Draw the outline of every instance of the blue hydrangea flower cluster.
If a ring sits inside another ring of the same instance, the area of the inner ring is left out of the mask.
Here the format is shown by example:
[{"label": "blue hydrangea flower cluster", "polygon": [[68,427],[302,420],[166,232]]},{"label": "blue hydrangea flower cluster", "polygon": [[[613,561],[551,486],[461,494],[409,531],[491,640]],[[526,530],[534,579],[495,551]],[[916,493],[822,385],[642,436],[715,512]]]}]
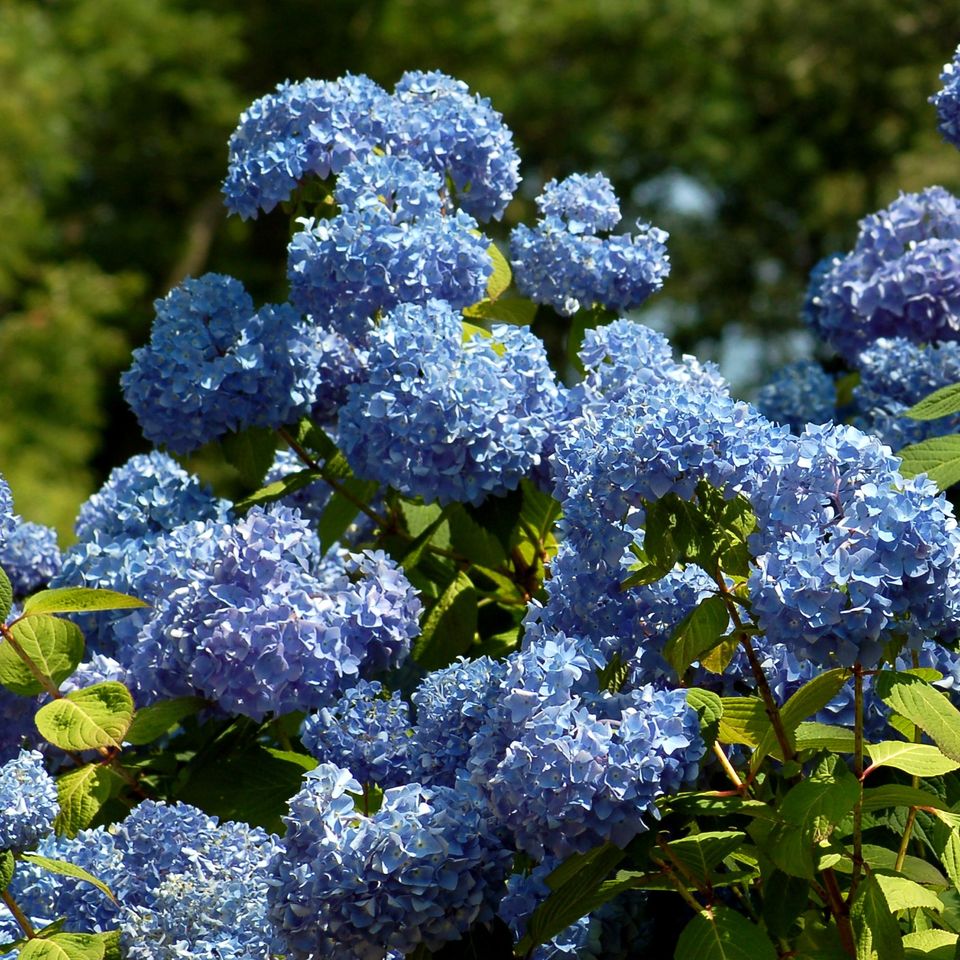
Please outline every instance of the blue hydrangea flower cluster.
[{"label": "blue hydrangea flower cluster", "polygon": [[960,343],[954,341],[925,345],[898,338],[880,338],[856,357],[856,365],[861,380],[852,393],[856,408],[855,425],[877,436],[895,451],[929,437],[949,434],[960,428],[960,417],[952,416],[929,421],[917,421],[904,416],[904,411],[939,388],[960,382]]},{"label": "blue hydrangea flower cluster", "polygon": [[820,424],[837,419],[837,402],[836,389],[833,378],[815,361],[801,360],[782,367],[759,391],[756,400],[756,408],[771,421],[789,426],[792,432],[800,433],[808,422]]},{"label": "blue hydrangea flower cluster", "polygon": [[54,820],[59,812],[56,784],[44,768],[42,754],[36,751],[22,750],[17,757],[0,766],[0,850],[20,851],[34,847],[41,838],[52,832]]},{"label": "blue hydrangea flower cluster", "polygon": [[596,303],[614,310],[627,310],[637,307],[662,286],[670,268],[666,246],[667,232],[638,221],[635,235],[596,236],[598,231],[607,232],[619,219],[619,211],[612,188],[604,178],[578,177],[548,184],[537,202],[542,213],[534,229],[520,224],[511,232],[510,257],[518,289],[535,302],[549,304],[560,313],[568,315]]},{"label": "blue hydrangea flower cluster", "polygon": [[430,672],[419,685],[411,697],[416,713],[416,720],[409,752],[412,769],[411,779],[428,785],[455,786],[470,754],[471,739],[483,722],[489,706],[497,696],[506,668],[503,662],[482,657],[471,661],[460,658],[446,668]]},{"label": "blue hydrangea flower cluster", "polygon": [[461,210],[444,215],[440,193],[442,178],[410,158],[379,157],[348,166],[342,173],[334,193],[342,212],[330,220],[303,220],[305,229],[294,236],[289,246],[288,269],[292,302],[304,313],[342,333],[350,342],[360,343],[371,318],[402,303],[423,303],[432,298],[445,300],[453,307],[467,307],[483,298],[492,267],[488,239],[478,232],[476,220]]},{"label": "blue hydrangea flower cluster", "polygon": [[417,778],[411,775],[411,720],[408,706],[396,692],[388,697],[379,682],[360,681],[357,686],[349,689],[333,707],[324,708],[304,721],[301,738],[306,749],[321,762],[349,769],[360,782],[366,785],[376,785],[383,789],[401,785]]},{"label": "blue hydrangea flower cluster", "polygon": [[361,672],[374,673],[395,665],[407,655],[411,638],[418,632],[419,602],[412,587],[394,563],[381,554],[364,554],[355,563],[356,582],[345,577],[338,589],[328,589],[310,570],[318,561],[315,536],[299,513],[276,507],[269,513],[255,507],[241,522],[221,525],[200,563],[166,577],[166,588],[131,644],[129,670],[142,701],[201,692],[226,710],[261,720],[268,714],[314,709],[331,704]]},{"label": "blue hydrangea flower cluster", "polygon": [[538,464],[551,421],[561,406],[560,392],[541,341],[526,328],[495,324],[489,337],[477,334],[464,342],[462,317],[445,303],[431,300],[428,304],[403,306],[392,312],[371,336],[369,380],[350,388],[349,399],[339,418],[340,445],[357,475],[392,485],[407,495],[446,503],[457,500],[478,504],[488,495],[510,491]]},{"label": "blue hydrangea flower cluster", "polygon": [[932,187],[916,194],[903,194],[885,209],[862,220],[854,249],[846,256],[834,258],[829,268],[818,270],[808,297],[806,316],[816,332],[842,356],[852,358],[878,337],[902,337],[921,343],[960,339],[960,202],[942,187]]},{"label": "blue hydrangea flower cluster", "polygon": [[793,452],[753,497],[760,525],[750,542],[758,560],[749,580],[754,616],[770,643],[782,643],[820,665],[878,665],[885,644],[897,634],[915,643],[944,629],[957,616],[957,579],[960,539],[951,504],[923,477],[904,481],[897,469],[899,463],[879,441],[851,427],[810,425],[795,442]]},{"label": "blue hydrangea flower cluster", "polygon": [[255,312],[252,301],[240,282],[224,275],[208,274],[198,279],[188,279],[155,304],[156,314],[149,344],[134,351],[134,363],[121,377],[124,394],[148,439],[179,453],[189,453],[205,443],[247,426],[277,427],[296,419],[299,413],[310,408],[317,388],[316,335],[289,304],[268,305]]},{"label": "blue hydrangea flower cluster", "polygon": [[18,757],[25,744],[34,745],[40,738],[34,723],[34,715],[39,704],[36,699],[28,700],[7,690],[4,686],[0,685],[0,765]]},{"label": "blue hydrangea flower cluster", "polygon": [[391,155],[409,157],[452,184],[457,205],[480,221],[501,217],[519,182],[519,159],[509,130],[487,99],[472,95],[465,84],[439,72],[405,72],[392,96],[367,77],[348,75],[334,82],[309,80],[279,85],[274,93],[257,100],[243,114],[229,144],[229,169],[223,188],[228,209],[248,219],[288,199],[309,174],[322,180],[340,173],[350,162],[372,158],[376,147]]},{"label": "blue hydrangea flower cluster", "polygon": [[2,474],[0,474],[0,543],[6,535],[14,523],[13,497],[12,493],[8,484]]},{"label": "blue hydrangea flower cluster", "polygon": [[386,141],[386,121],[389,111],[389,94],[367,77],[348,75],[333,82],[311,80],[279,84],[275,92],[257,100],[241,115],[239,124],[229,141],[228,173],[223,188],[228,209],[244,218],[256,218],[259,211],[270,212],[277,204],[288,200],[301,181],[310,173],[322,179],[339,172],[348,162],[369,156],[373,149]]},{"label": "blue hydrangea flower cluster", "polygon": [[468,764],[471,780],[483,793],[497,820],[508,830],[518,849],[539,860],[548,854],[560,857],[584,851],[609,840],[623,847],[657,819],[656,797],[679,790],[696,777],[705,750],[695,713],[688,708],[683,690],[661,691],[649,686],[616,695],[597,690],[595,670],[602,660],[587,642],[560,634],[526,645],[523,651],[510,657],[500,692],[474,738]]},{"label": "blue hydrangea flower cluster", "polygon": [[940,78],[943,87],[929,100],[936,108],[939,131],[946,141],[960,148],[960,48],[958,48],[952,61],[944,65]]},{"label": "blue hydrangea flower cluster", "polygon": [[0,567],[9,577],[15,598],[22,598],[44,587],[60,571],[62,560],[56,531],[48,526],[23,520],[15,516],[5,538],[0,538]]},{"label": "blue hydrangea flower cluster", "polygon": [[359,794],[363,788],[350,772],[326,763],[307,774],[303,789],[291,801],[283,849],[270,866],[277,880],[270,890],[271,915],[281,933],[284,953],[297,960],[320,956],[380,960],[391,950],[405,955],[423,943],[429,951],[460,938],[473,923],[491,920],[512,860],[469,792],[412,784],[386,790],[380,810],[368,817],[356,812],[352,793]]},{"label": "blue hydrangea flower cluster", "polygon": [[266,913],[268,865],[280,848],[275,837],[244,823],[222,822],[189,805],[144,801],[121,824],[81,831],[75,839],[51,837],[41,844],[38,853],[76,864],[103,880],[117,897],[116,905],[90,884],[67,882],[28,864],[19,865],[11,890],[27,914],[49,922],[58,916],[66,917],[66,930],[81,932],[120,929],[124,956],[141,960],[181,960],[186,956],[209,960],[242,960],[270,955],[274,935]]}]

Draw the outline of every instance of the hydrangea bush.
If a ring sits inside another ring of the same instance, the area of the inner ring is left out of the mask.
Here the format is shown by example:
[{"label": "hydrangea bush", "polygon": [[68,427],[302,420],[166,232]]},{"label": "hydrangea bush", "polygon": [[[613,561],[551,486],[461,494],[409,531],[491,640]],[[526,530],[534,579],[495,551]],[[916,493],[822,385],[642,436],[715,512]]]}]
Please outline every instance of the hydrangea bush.
[{"label": "hydrangea bush", "polygon": [[[232,214],[289,216],[288,302],[257,307],[239,279],[215,274],[186,280],[157,303],[154,329],[121,381],[153,451],[117,467],[78,513],[75,543],[61,556],[53,531],[21,520],[0,477],[0,956],[25,960],[344,960],[675,957],[679,960],[954,957],[960,952],[960,713],[952,698],[960,680],[960,530],[945,490],[960,478],[960,404],[960,202],[940,186],[902,197],[864,220],[852,251],[815,268],[802,312],[835,355],[828,370],[808,360],[777,374],[753,405],[735,397],[715,366],[675,355],[666,337],[621,314],[643,304],[668,278],[667,234],[648,223],[620,233],[620,202],[603,174],[573,175],[543,186],[535,225],[513,227],[506,257],[480,227],[502,217],[520,181],[512,134],[489,102],[445,74],[408,72],[390,92],[363,76],[285,83],[247,108],[231,140],[224,194]],[[583,376],[565,383],[529,326],[537,313],[589,316],[592,327],[567,346]],[[205,445],[217,448],[250,488],[234,503],[218,497],[172,458]],[[956,62],[934,99],[944,135],[958,143]]]}]

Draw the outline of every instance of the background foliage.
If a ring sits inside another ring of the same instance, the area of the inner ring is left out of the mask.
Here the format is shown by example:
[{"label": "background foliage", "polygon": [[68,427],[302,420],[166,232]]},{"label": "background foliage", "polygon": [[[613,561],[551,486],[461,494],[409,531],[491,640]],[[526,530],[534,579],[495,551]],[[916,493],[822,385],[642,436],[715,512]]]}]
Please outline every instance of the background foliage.
[{"label": "background foliage", "polygon": [[[228,224],[217,196],[227,139],[243,106],[283,79],[365,72],[389,87],[405,68],[440,68],[465,80],[503,111],[525,160],[525,184],[503,227],[525,218],[542,181],[578,170],[604,169],[634,210],[671,232],[672,278],[646,313],[679,347],[724,360],[728,374],[747,388],[770,363],[810,348],[796,318],[807,273],[819,257],[851,243],[859,215],[933,182],[960,189],[956,158],[918,104],[938,88],[937,75],[960,31],[960,10],[931,0],[846,0],[842,5],[796,0],[679,0],[603,0],[587,5],[570,0],[465,0],[457,5],[434,0],[254,0],[239,7],[224,0],[60,0],[7,0],[0,8],[0,178],[0,354],[6,360],[0,386],[0,459],[24,516],[58,525],[66,536],[77,505],[113,466],[144,446],[119,396],[116,377],[149,328],[152,301],[185,275],[214,270],[241,274],[256,298],[284,299],[275,285],[286,243],[279,220]],[[562,329],[552,331],[554,346],[562,350]]]}]

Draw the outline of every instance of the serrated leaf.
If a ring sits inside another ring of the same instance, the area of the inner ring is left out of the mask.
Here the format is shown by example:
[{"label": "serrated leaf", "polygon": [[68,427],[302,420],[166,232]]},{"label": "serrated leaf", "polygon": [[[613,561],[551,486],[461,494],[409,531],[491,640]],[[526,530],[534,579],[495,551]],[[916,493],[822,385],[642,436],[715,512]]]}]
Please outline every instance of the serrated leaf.
[{"label": "serrated leaf", "polygon": [[253,506],[267,504],[281,499],[322,479],[322,471],[307,468],[287,475],[278,480],[264,486],[234,504],[234,510],[243,514]]},{"label": "serrated leaf", "polygon": [[[876,872],[883,871],[892,874],[897,873],[920,884],[942,888],[949,886],[948,880],[936,867],[924,860],[908,854],[904,858],[899,870],[897,870],[898,851],[875,845],[863,843],[861,847],[863,860]],[[942,902],[937,910],[942,909]],[[852,859],[849,863],[852,870]]]},{"label": "serrated leaf", "polygon": [[874,874],[862,878],[850,911],[850,915],[855,937],[857,960],[903,960],[903,948],[899,924],[891,910]]},{"label": "serrated leaf", "polygon": [[[840,691],[851,675],[851,671],[843,668],[836,668],[820,674],[805,684],[790,697],[780,709],[781,722],[788,738],[794,743],[794,732],[801,722],[812,716],[828,704]],[[751,760],[751,769],[756,770],[765,757],[779,747],[775,731],[770,724],[765,731]]]},{"label": "serrated leaf", "polygon": [[934,420],[960,411],[960,384],[952,384],[936,390],[902,413],[903,415],[916,420]]},{"label": "serrated leaf", "polygon": [[733,697],[731,698],[721,698],[723,713],[720,719],[718,740],[723,743],[738,743],[753,747],[757,745],[769,728],[769,720],[762,700],[755,697]]},{"label": "serrated leaf", "polygon": [[735,851],[741,847],[747,835],[739,831],[716,831],[714,832],[703,832],[671,841],[667,845],[675,859],[684,866],[688,874],[703,882],[708,882],[714,868]]},{"label": "serrated leaf", "polygon": [[927,744],[909,743],[901,741],[885,741],[875,744],[866,744],[865,749],[872,761],[870,765],[864,772],[864,776],[872,770],[879,767],[891,767],[913,775],[923,777],[938,776],[960,768],[960,763],[944,756],[937,747]]},{"label": "serrated leaf", "polygon": [[810,889],[809,881],[802,878],[792,877],[778,870],[774,870],[764,881],[766,895],[763,899],[763,919],[767,931],[775,937],[787,937],[809,903]]},{"label": "serrated leaf", "polygon": [[960,713],[944,695],[916,676],[893,671],[884,671],[877,675],[874,686],[875,692],[888,706],[923,730],[936,744],[942,753],[953,760],[960,761]]},{"label": "serrated leaf", "polygon": [[853,731],[846,728],[812,721],[800,723],[794,733],[797,750],[825,750],[837,753],[853,753],[855,749],[855,736]]},{"label": "serrated leaf", "polygon": [[195,714],[204,706],[204,701],[197,697],[182,697],[155,703],[137,710],[125,737],[130,744],[139,745],[151,743],[187,717]]},{"label": "serrated leaf", "polygon": [[956,889],[960,890],[960,829],[954,829],[950,832],[940,857],[942,863],[951,881]]},{"label": "serrated leaf", "polygon": [[704,690],[697,688],[691,688],[686,691],[686,697],[688,705],[697,712],[701,730],[701,734],[706,742],[710,745],[718,738],[720,721],[723,715],[723,702],[719,696],[711,691]]},{"label": "serrated leaf", "polygon": [[48,938],[36,938],[28,940],[20,949],[19,960],[104,960],[105,945],[100,934],[55,933]]},{"label": "serrated leaf", "polygon": [[84,750],[110,747],[119,750],[134,715],[133,697],[124,685],[115,681],[107,681],[73,692],[42,707],[36,714],[35,723],[41,734],[51,743],[65,750],[79,752]]},{"label": "serrated leaf", "polygon": [[603,881],[624,856],[624,852],[611,843],[606,843],[586,853],[572,855],[545,879],[552,892],[536,909],[530,917],[526,935],[517,950],[523,952],[549,940],[564,929],[614,896],[615,892],[600,892]]},{"label": "serrated leaf", "polygon": [[100,890],[112,901],[116,903],[116,898],[108,886],[96,877],[84,869],[66,861],[51,858],[28,852],[21,855],[22,859],[35,864],[52,873],[88,882]]},{"label": "serrated leaf", "polygon": [[11,851],[3,849],[0,853],[0,891],[5,890],[9,884],[15,872],[15,859]]},{"label": "serrated leaf", "polygon": [[675,812],[695,816],[728,816],[732,814],[739,814],[762,820],[771,820],[775,818],[775,813],[772,807],[761,801],[732,796],[717,796],[710,793],[692,792],[663,797],[656,803],[663,812]]},{"label": "serrated leaf", "polygon": [[323,429],[317,426],[308,418],[303,418],[297,425],[295,433],[295,439],[297,443],[315,454],[317,460],[322,461],[328,460],[337,454],[338,450],[334,442]]},{"label": "serrated leaf", "polygon": [[110,774],[105,768],[95,764],[89,764],[61,775],[57,781],[58,800],[60,811],[56,818],[54,825],[56,833],[72,837],[89,825],[110,796],[111,791]]},{"label": "serrated leaf", "polygon": [[705,598],[681,621],[664,647],[663,655],[674,669],[679,677],[683,676],[691,664],[698,659],[701,655],[715,646],[723,639],[729,624],[729,615],[724,598],[714,595]]},{"label": "serrated leaf", "polygon": [[702,654],[700,658],[700,665],[706,670],[719,676],[724,673],[740,645],[740,640],[735,634],[724,638],[710,650]]},{"label": "serrated leaf", "polygon": [[955,960],[958,943],[958,934],[943,930],[930,929],[911,932],[903,936],[903,944],[905,951],[905,960]]},{"label": "serrated leaf", "polygon": [[[406,571],[412,570],[417,566],[425,551],[438,533],[447,520],[448,509],[443,509],[437,515],[434,520],[423,529],[410,543],[400,559],[400,565]],[[447,530],[442,538],[449,543],[449,534]]]},{"label": "serrated leaf", "polygon": [[540,490],[530,479],[523,479],[520,483],[520,488],[522,495],[522,504],[520,512],[520,518],[535,530],[542,541],[546,540],[551,534],[562,513],[561,505],[552,495]]},{"label": "serrated leaf", "polygon": [[[12,636],[39,673],[48,678],[56,687],[73,672],[83,658],[85,646],[82,631],[73,622],[45,615],[39,615],[14,622],[11,631]],[[26,696],[34,696],[46,689],[9,641],[0,640],[0,682],[12,692]]]},{"label": "serrated leaf", "polygon": [[939,913],[942,909],[942,904],[938,897],[931,891],[911,880],[901,876],[892,876],[876,873],[875,877],[891,911],[896,912],[903,910],[925,907]]},{"label": "serrated leaf", "polygon": [[244,484],[253,489],[261,487],[264,478],[273,463],[279,438],[276,431],[262,427],[249,427],[238,433],[230,433],[221,438],[220,445],[225,458],[239,473]]},{"label": "serrated leaf", "polygon": [[467,557],[476,564],[486,568],[496,568],[506,563],[507,558],[505,550],[497,537],[474,520],[460,505],[451,505],[449,516],[449,541],[454,550]]},{"label": "serrated leaf", "polygon": [[12,608],[13,602],[13,592],[12,585],[5,571],[0,566],[0,622],[6,622]]},{"label": "serrated leaf", "polygon": [[456,577],[430,609],[423,623],[421,636],[415,640],[412,655],[414,660],[427,670],[440,669],[468,650],[474,639],[477,627],[477,593],[470,579],[462,571],[458,571]]},{"label": "serrated leaf", "polygon": [[512,279],[512,271],[509,263],[495,243],[491,243],[487,251],[491,258],[493,269],[486,288],[487,300],[496,301],[509,287]]},{"label": "serrated leaf", "polygon": [[960,480],[960,434],[930,438],[903,448],[897,454],[902,460],[900,471],[908,479],[924,472],[943,491]]},{"label": "serrated leaf", "polygon": [[33,616],[41,614],[68,613],[83,613],[108,610],[140,608],[149,607],[147,603],[135,597],[116,591],[96,588],[74,587],[65,587],[46,590],[33,595],[25,600],[23,606],[23,616]]},{"label": "serrated leaf", "polygon": [[675,960],[776,960],[777,953],[773,945],[761,929],[739,913],[725,906],[716,906],[710,911],[704,910],[694,916],[680,935],[674,955]]}]

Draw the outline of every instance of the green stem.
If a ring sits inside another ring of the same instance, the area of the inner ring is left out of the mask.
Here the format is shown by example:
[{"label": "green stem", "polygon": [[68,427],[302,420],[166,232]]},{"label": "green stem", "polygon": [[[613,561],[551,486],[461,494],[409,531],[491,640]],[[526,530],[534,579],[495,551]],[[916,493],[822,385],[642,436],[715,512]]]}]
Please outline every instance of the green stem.
[{"label": "green stem", "polygon": [[733,767],[725,753],[718,743],[714,740],[713,751],[727,775],[736,788],[738,792],[742,793],[746,790],[746,786]]}]

